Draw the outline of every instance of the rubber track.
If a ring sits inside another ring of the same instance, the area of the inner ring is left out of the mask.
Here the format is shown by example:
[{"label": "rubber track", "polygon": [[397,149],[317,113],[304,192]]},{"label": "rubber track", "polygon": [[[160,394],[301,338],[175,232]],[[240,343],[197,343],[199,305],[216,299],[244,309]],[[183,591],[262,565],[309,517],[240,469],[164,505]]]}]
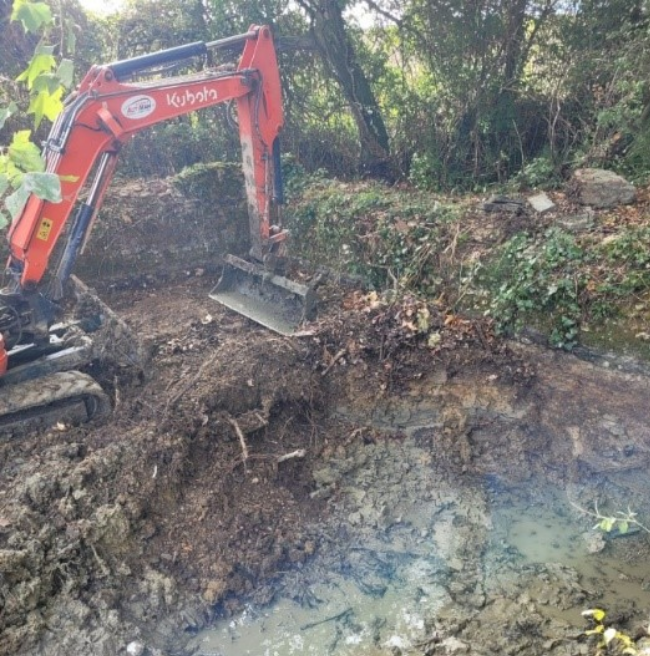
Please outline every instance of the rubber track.
[{"label": "rubber track", "polygon": [[38,378],[34,380],[7,386],[0,386],[0,426],[7,421],[13,425],[20,424],[20,415],[24,413],[32,418],[41,408],[45,414],[59,406],[64,406],[67,401],[84,401],[87,412],[87,420],[107,415],[111,412],[111,406],[108,397],[98,383],[92,377],[77,371],[65,371]]}]

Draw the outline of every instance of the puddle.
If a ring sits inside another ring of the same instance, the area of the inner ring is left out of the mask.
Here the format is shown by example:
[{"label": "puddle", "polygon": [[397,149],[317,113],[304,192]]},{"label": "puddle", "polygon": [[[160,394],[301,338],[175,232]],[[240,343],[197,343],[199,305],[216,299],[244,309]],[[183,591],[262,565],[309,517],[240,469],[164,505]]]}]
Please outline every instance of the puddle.
[{"label": "puddle", "polygon": [[[650,608],[650,563],[645,550],[638,549],[637,545],[644,537],[637,532],[615,537],[606,536],[584,526],[582,521],[571,514],[567,500],[554,499],[546,492],[546,496],[552,503],[533,506],[515,503],[506,508],[496,508],[494,512],[494,523],[493,548],[514,548],[522,563],[554,563],[575,570],[580,587],[585,591],[585,602],[601,607],[608,608],[625,606],[640,611]],[[576,606],[558,615],[579,627],[585,626],[580,614],[586,607]],[[602,536],[604,547],[600,553],[589,553],[589,544]],[[547,614],[557,617],[559,612],[551,606],[547,608]]]},{"label": "puddle", "polygon": [[515,639],[504,628],[512,623],[526,627],[526,640],[539,639],[540,650],[526,653],[552,653],[541,645],[558,637],[560,631],[575,636],[586,627],[580,612],[595,605],[627,610],[631,616],[644,619],[650,606],[650,569],[645,536],[632,535],[609,540],[603,552],[590,554],[584,534],[590,523],[575,514],[563,493],[551,490],[547,481],[527,482],[526,487],[501,489],[491,481],[440,472],[429,451],[410,437],[360,447],[315,474],[316,480],[337,490],[328,503],[336,520],[322,532],[329,537],[310,562],[283,575],[274,605],[264,608],[249,606],[240,615],[220,622],[195,637],[190,646],[196,656],[288,656],[305,653],[315,656],[361,656],[423,650],[435,640],[450,651],[467,651],[474,640],[480,646],[485,624],[500,624],[509,645]]}]

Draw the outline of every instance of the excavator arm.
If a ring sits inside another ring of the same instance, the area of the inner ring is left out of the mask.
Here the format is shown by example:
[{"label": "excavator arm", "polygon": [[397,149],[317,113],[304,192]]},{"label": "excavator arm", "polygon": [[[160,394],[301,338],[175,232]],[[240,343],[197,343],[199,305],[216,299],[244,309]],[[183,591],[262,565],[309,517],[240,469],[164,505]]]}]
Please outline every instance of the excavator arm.
[{"label": "excavator arm", "polygon": [[[52,332],[60,301],[78,255],[82,252],[114,171],[121,146],[137,133],[155,124],[222,103],[235,103],[249,218],[251,263],[227,255],[222,280],[211,296],[232,308],[230,282],[234,278],[225,271],[241,267],[247,277],[261,281],[262,292],[273,304],[284,301],[287,295],[310,298],[310,290],[269,272],[261,263],[274,260],[288,234],[279,226],[271,224],[272,208],[282,202],[278,136],[283,124],[280,78],[272,35],[269,27],[252,26],[247,33],[208,43],[199,42],[91,68],[74,93],[68,98],[44,145],[45,169],[61,178],[62,202],[52,203],[31,195],[22,213],[14,219],[9,231],[8,285],[0,291],[0,428],[5,415],[17,416],[26,407],[32,414],[49,402],[57,405],[81,398],[85,407],[107,407],[100,388],[83,374],[70,371],[86,364],[92,356],[88,341],[72,349],[62,348]],[[209,61],[214,50],[242,48],[237,64],[205,68],[198,72],[177,76],[163,76],[171,65],[199,56]],[[247,309],[249,302],[245,291],[242,313],[255,318]],[[273,329],[284,330],[284,323],[268,323]],[[35,353],[34,362],[24,356],[24,350]],[[78,202],[82,189],[89,191],[82,202]],[[245,290],[256,287],[247,280]]]},{"label": "excavator arm", "polygon": [[[91,224],[109,183],[120,147],[137,133],[153,125],[197,110],[232,101],[236,102],[251,231],[251,249],[253,257],[262,260],[270,240],[269,208],[273,191],[273,153],[277,151],[276,141],[283,122],[280,81],[273,41],[268,27],[254,27],[245,34],[209,43],[197,43],[93,68],[88,73],[54,125],[45,146],[46,171],[60,175],[63,200],[58,203],[45,202],[32,194],[22,214],[13,222],[9,232],[11,254],[8,268],[17,283],[16,288],[29,289],[39,284],[48,269],[50,258],[81,191],[94,169],[95,177],[89,196],[77,215],[78,226],[73,227],[63,260],[57,272],[57,280],[63,284],[73,262],[72,247],[79,245],[79,232]],[[193,75],[163,78],[143,83],[128,82],[128,78],[145,69],[194,56],[206,54],[213,49],[233,46],[239,42],[245,46],[236,71],[207,70]]]}]

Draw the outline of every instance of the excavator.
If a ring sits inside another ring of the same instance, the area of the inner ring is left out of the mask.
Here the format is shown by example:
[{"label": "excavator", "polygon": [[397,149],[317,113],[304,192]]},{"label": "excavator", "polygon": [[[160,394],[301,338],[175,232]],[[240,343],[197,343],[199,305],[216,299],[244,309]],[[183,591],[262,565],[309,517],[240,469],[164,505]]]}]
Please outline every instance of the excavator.
[{"label": "excavator", "polygon": [[[83,369],[109,350],[120,351],[121,362],[137,363],[143,357],[140,347],[130,339],[128,326],[73,275],[74,264],[86,244],[114,172],[121,147],[136,134],[152,125],[226,102],[238,124],[250,231],[250,250],[246,258],[225,254],[222,275],[210,296],[222,304],[279,333],[289,335],[315,311],[315,289],[281,276],[278,263],[286,259],[287,230],[281,226],[279,206],[283,203],[279,137],[284,122],[276,46],[269,26],[251,26],[246,33],[210,42],[196,42],[91,68],[67,100],[42,149],[46,171],[60,176],[62,200],[54,204],[31,194],[22,212],[14,218],[8,233],[10,255],[6,267],[6,286],[0,290],[0,433],[32,423],[41,425],[63,420],[82,423],[111,412],[111,403],[103,388]],[[71,292],[82,309],[74,320],[61,320]]]}]

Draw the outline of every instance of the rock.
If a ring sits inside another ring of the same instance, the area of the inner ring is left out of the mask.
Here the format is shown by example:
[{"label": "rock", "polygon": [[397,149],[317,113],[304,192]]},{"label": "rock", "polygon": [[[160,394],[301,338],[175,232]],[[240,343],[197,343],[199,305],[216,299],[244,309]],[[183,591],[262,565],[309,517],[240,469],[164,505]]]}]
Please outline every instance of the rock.
[{"label": "rock", "polygon": [[576,170],[570,183],[570,191],[574,193],[577,199],[581,204],[599,208],[609,208],[624,204],[632,203],[635,199],[636,195],[635,187],[621,176],[610,171],[599,169],[586,168]]},{"label": "rock", "polygon": [[566,230],[572,233],[578,233],[586,231],[593,227],[594,211],[590,208],[586,208],[586,212],[558,217],[557,224]]},{"label": "rock", "polygon": [[468,644],[452,636],[445,639],[441,642],[440,646],[444,649],[447,654],[452,654],[467,653],[470,648]]},{"label": "rock", "polygon": [[143,643],[139,641],[133,641],[127,645],[126,650],[129,656],[140,656],[144,653],[145,647]]},{"label": "rock", "polygon": [[520,214],[524,212],[525,207],[524,202],[516,199],[512,199],[496,195],[492,195],[487,201],[482,204],[482,210],[488,213],[495,212],[503,212],[511,214]]},{"label": "rock", "polygon": [[586,543],[588,553],[598,553],[604,550],[606,546],[606,541],[603,534],[600,532],[589,531],[582,534],[582,536]]},{"label": "rock", "polygon": [[541,214],[550,210],[556,207],[555,203],[548,197],[548,195],[542,192],[528,198],[528,202],[533,208],[537,212]]}]

